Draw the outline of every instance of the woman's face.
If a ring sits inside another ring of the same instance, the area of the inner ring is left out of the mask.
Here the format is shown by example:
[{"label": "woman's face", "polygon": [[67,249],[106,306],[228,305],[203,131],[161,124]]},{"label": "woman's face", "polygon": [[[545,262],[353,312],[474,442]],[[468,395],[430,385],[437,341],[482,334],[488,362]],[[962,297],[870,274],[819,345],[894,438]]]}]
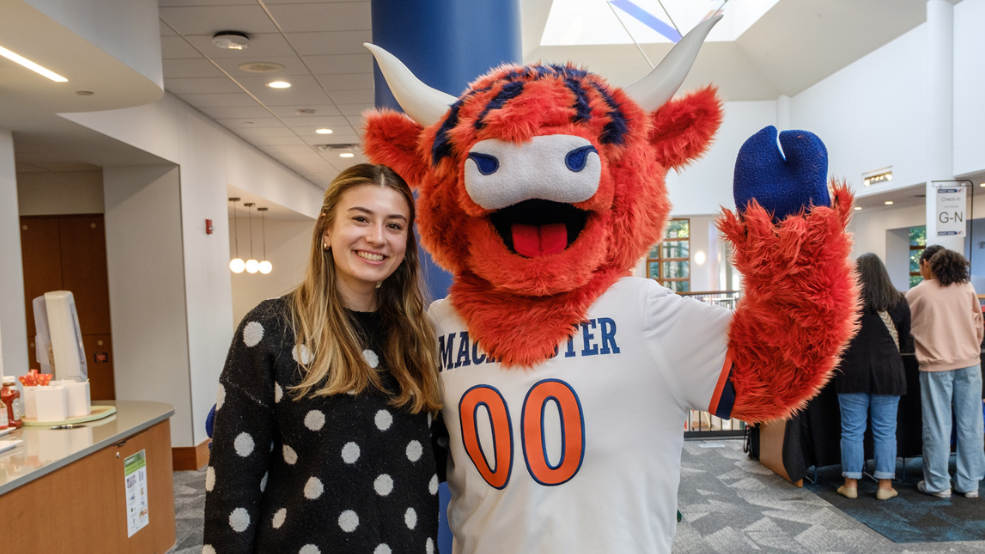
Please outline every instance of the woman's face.
[{"label": "woman's face", "polygon": [[323,233],[323,242],[331,248],[337,276],[337,286],[348,305],[354,294],[358,297],[373,293],[376,285],[394,273],[404,259],[410,224],[410,208],[405,197],[396,190],[371,183],[367,183],[350,189],[343,193],[336,208],[334,223]]}]

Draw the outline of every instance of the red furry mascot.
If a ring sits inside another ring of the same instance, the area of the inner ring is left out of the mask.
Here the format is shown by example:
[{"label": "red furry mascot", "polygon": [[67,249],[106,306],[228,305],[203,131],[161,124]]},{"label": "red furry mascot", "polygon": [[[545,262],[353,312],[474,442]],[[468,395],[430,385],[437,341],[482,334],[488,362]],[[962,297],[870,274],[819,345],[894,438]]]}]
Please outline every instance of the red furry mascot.
[{"label": "red furry mascot", "polygon": [[744,295],[735,312],[675,295],[652,280],[629,277],[631,270],[660,237],[670,210],[664,175],[703,154],[722,119],[720,102],[711,88],[673,99],[713,21],[708,20],[686,36],[651,75],[622,90],[598,76],[571,66],[541,65],[501,67],[475,81],[458,99],[425,86],[388,52],[369,44],[406,115],[381,110],[366,115],[364,146],[373,161],[391,166],[419,191],[418,227],[423,245],[453,277],[449,298],[435,302],[430,311],[438,330],[444,400],[443,418],[449,432],[449,519],[456,553],[670,552],[676,525],[676,502],[685,417],[691,408],[750,421],[782,417],[804,404],[827,379],[853,329],[857,291],[848,257],[851,242],[845,231],[853,198],[843,185],[827,192],[825,147],[813,135],[800,131],[782,132],[783,155],[777,150],[775,128],[764,129],[743,146],[736,167],[737,214],[726,210],[719,226],[734,247],[736,268],[744,275]]}]

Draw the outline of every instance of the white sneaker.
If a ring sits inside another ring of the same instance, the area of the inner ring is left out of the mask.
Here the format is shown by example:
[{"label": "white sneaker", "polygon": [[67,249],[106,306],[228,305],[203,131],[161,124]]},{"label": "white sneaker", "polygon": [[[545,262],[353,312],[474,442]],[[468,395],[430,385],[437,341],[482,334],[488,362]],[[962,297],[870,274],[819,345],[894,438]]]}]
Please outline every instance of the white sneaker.
[{"label": "white sneaker", "polygon": [[970,499],[975,499],[979,497],[979,491],[977,490],[971,490],[973,491],[966,492],[954,491],[958,494]]},{"label": "white sneaker", "polygon": [[[950,488],[939,491],[928,491],[925,484],[925,481],[922,480],[918,482],[917,487],[918,491],[925,494],[941,498],[951,498],[952,493]],[[974,493],[977,498],[977,490]]]}]

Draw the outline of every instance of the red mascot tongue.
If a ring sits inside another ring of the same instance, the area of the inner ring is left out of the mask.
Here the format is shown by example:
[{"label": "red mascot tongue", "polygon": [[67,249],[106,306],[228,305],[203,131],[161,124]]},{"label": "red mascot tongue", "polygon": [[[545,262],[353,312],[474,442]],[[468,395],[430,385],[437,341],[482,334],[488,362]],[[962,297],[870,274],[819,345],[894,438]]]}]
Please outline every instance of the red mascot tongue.
[{"label": "red mascot tongue", "polygon": [[520,224],[513,224],[511,229],[514,248],[516,252],[528,258],[555,254],[564,250],[567,245],[567,234],[565,225],[561,223],[540,226]]}]

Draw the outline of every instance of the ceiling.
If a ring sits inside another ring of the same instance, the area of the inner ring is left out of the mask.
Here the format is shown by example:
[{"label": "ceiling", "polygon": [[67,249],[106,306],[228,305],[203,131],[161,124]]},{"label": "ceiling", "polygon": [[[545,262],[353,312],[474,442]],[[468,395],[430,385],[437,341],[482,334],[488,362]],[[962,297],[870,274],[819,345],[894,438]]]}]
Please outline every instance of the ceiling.
[{"label": "ceiling", "polygon": [[[370,0],[158,0],[165,89],[322,189],[340,170],[365,159],[356,147],[355,157],[346,159],[320,145],[359,144],[360,113],[374,105],[373,60],[361,43],[372,41]],[[727,100],[773,100],[782,95],[793,96],[926,21],[926,0],[781,0],[734,42],[705,43],[682,90],[714,82]],[[51,111],[27,121],[17,113],[32,110],[31,101],[14,99],[0,106],[0,127],[15,131],[18,171],[49,171],[89,169],[113,162],[114,152],[127,149],[103,137],[86,135],[64,123]],[[521,0],[524,61],[575,62],[607,77],[614,85],[626,85],[643,76],[651,67],[635,45],[541,47],[539,43],[552,0]],[[250,36],[249,48],[240,51],[220,49],[211,43],[214,33],[225,30],[240,31]],[[656,63],[669,51],[670,45],[641,45],[648,58]],[[283,66],[271,73],[255,73],[242,67],[251,61]],[[0,59],[0,80],[25,72]],[[291,81],[290,89],[276,90],[265,86],[273,77]],[[315,134],[318,128],[331,128],[333,134]]]}]

